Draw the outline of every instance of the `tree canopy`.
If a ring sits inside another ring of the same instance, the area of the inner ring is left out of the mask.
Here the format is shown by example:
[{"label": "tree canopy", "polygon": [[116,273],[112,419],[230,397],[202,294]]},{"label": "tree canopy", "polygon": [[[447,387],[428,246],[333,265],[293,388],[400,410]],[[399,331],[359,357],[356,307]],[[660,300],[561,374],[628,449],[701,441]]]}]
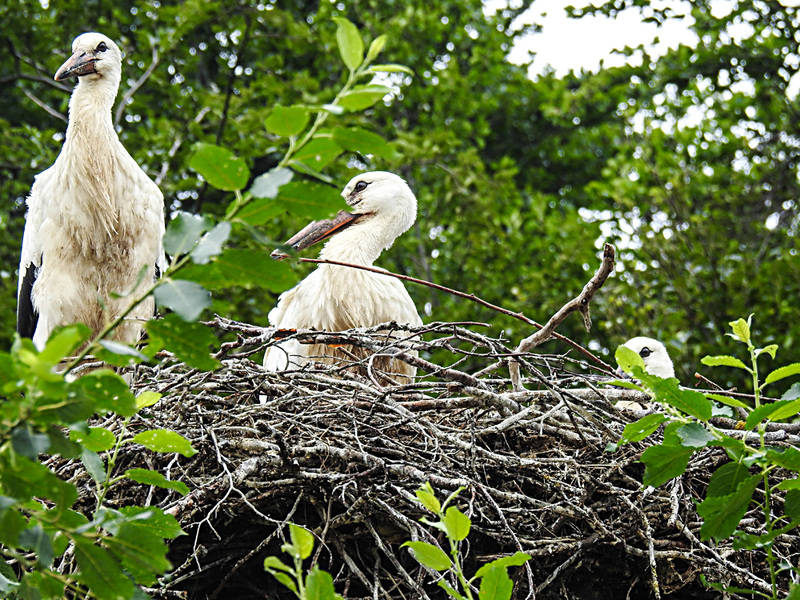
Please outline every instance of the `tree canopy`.
[{"label": "tree canopy", "polygon": [[[511,46],[537,28],[517,24],[523,8],[504,8],[491,13],[475,0],[441,3],[368,0],[356,3],[146,2],[51,3],[21,0],[0,7],[0,25],[5,49],[0,60],[3,135],[0,141],[0,188],[7,201],[1,211],[3,269],[0,283],[8,308],[0,317],[0,338],[12,340],[17,264],[26,196],[35,175],[53,162],[62,142],[70,87],[51,81],[76,35],[86,30],[101,30],[124,48],[123,83],[115,113],[123,143],[163,190],[169,210],[222,215],[231,197],[211,187],[187,166],[199,142],[221,145],[245,160],[253,179],[278,164],[287,141],[264,127],[279,106],[330,103],[346,76],[336,49],[336,16],[350,18],[368,42],[384,32],[391,34],[380,60],[407,66],[411,72],[380,73],[377,80],[393,91],[367,110],[336,115],[327,122],[332,138],[319,140],[298,159],[338,188],[358,169],[385,169],[406,177],[419,199],[418,223],[379,261],[383,267],[471,293],[542,322],[579,291],[596,266],[604,240],[617,245],[618,270],[593,303],[594,330],[587,334],[577,318],[563,323],[561,332],[603,354],[637,334],[662,339],[670,350],[684,381],[699,367],[699,357],[712,352],[732,320],[753,313],[762,341],[780,343],[784,361],[800,360],[797,301],[798,99],[786,92],[800,65],[798,12],[775,0],[732,1],[728,14],[704,0],[690,5],[699,42],[654,58],[647,47],[625,48],[630,64],[560,77],[551,72],[530,79],[526,65],[512,65],[505,59]],[[425,319],[487,322],[513,340],[530,334],[518,321],[426,287],[408,286]],[[249,285],[215,294],[213,311],[264,326],[276,296],[294,280],[284,275],[262,286]],[[268,251],[269,241],[281,242],[309,218],[276,208],[271,216],[231,241],[235,248]],[[643,0],[616,0],[574,11],[574,16],[637,9],[658,24],[676,16]],[[353,128],[380,135],[370,153],[350,151],[343,132]],[[295,280],[312,267],[295,266]]]}]

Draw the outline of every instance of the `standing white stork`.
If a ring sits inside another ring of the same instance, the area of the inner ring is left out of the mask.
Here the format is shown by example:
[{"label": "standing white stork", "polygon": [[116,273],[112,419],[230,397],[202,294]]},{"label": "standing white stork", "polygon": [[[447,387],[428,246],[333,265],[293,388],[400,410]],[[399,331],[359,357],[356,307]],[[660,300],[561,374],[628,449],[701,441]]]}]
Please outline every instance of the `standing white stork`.
[{"label": "standing white stork", "polygon": [[[128,309],[137,293],[151,283],[167,265],[162,244],[164,230],[164,207],[162,193],[121,144],[113,125],[111,111],[120,85],[122,56],[116,44],[101,33],[85,33],[75,39],[72,46],[73,54],[56,72],[55,81],[79,78],[69,103],[69,119],[64,144],[54,164],[36,177],[29,196],[19,271],[17,331],[42,349],[55,326],[84,322],[96,333]],[[150,298],[133,309],[126,320],[115,330],[114,338],[129,343],[135,343],[142,333],[142,321],[154,315],[154,301]]]},{"label": "standing white stork", "polygon": [[[391,321],[417,326],[422,324],[414,304],[402,283],[395,278],[348,267],[321,264],[297,286],[281,294],[277,306],[269,314],[270,324],[280,329],[314,329],[326,331],[340,331],[356,327],[367,327]],[[403,179],[389,172],[370,172],[356,176],[345,186],[342,195],[350,206],[358,211],[352,214],[342,211],[332,220],[312,223],[286,243],[299,250],[331,237],[320,253],[320,258],[371,267],[383,250],[388,249],[399,236],[410,228],[416,220],[417,204],[415,196]],[[267,350],[263,366],[270,371],[297,369],[310,359],[331,364],[336,362],[369,356],[368,352],[358,348],[302,344],[295,340],[287,340]],[[416,370],[406,363],[386,356],[378,356],[372,365],[377,369],[394,376],[401,382],[414,376]],[[274,251],[273,258],[286,257],[282,252]]]},{"label": "standing white stork", "polygon": [[673,364],[663,343],[648,337],[636,337],[627,341],[622,345],[632,350],[641,356],[645,365],[645,370],[648,374],[663,378],[670,378],[675,377]]}]

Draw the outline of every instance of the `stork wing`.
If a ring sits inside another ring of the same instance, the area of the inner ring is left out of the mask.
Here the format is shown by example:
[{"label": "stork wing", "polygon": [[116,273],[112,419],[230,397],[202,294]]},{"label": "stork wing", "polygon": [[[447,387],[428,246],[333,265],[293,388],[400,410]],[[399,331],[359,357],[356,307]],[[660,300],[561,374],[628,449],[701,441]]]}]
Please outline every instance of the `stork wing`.
[{"label": "stork wing", "polygon": [[17,322],[17,331],[21,337],[25,337],[32,338],[34,334],[38,320],[38,312],[35,311],[32,300],[32,290],[36,277],[37,268],[32,262],[26,266],[20,263],[20,281],[18,291]]},{"label": "stork wing", "polygon": [[40,232],[43,220],[44,204],[42,196],[43,190],[47,189],[53,172],[51,167],[36,176],[31,192],[26,201],[28,208],[23,237],[19,268],[17,320],[17,332],[24,337],[33,337],[39,320],[39,314],[33,306],[32,289],[37,277],[38,272],[43,260]]}]

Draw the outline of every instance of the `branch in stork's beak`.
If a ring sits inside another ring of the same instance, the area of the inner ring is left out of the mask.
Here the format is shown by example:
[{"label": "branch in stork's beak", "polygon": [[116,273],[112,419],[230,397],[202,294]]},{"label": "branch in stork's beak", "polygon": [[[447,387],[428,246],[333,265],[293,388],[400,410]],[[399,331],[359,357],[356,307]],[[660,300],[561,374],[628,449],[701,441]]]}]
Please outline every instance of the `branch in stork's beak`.
[{"label": "branch in stork's beak", "polygon": [[[354,223],[360,218],[364,216],[363,214],[352,214],[341,210],[333,219],[312,222],[286,242],[286,245],[290,246],[295,250],[302,250],[314,244],[325,240],[342,231]],[[288,254],[276,249],[271,253],[271,257],[277,260],[287,258]]]},{"label": "branch in stork's beak", "polygon": [[96,68],[95,64],[99,59],[95,56],[82,50],[78,50],[59,68],[54,77],[55,81],[62,81],[68,78],[96,73]]}]

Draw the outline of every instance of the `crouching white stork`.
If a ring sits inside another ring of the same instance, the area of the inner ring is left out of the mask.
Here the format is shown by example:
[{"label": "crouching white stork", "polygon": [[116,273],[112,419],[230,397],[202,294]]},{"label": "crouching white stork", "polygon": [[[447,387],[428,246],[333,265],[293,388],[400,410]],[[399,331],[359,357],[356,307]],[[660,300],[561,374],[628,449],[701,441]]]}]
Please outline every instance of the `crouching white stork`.
[{"label": "crouching white stork", "polygon": [[[29,196],[19,271],[17,329],[21,336],[32,337],[37,348],[42,348],[55,327],[78,322],[86,323],[95,334],[129,308],[136,295],[153,281],[166,266],[162,242],[164,230],[164,208],[162,193],[121,144],[113,125],[111,111],[120,85],[122,56],[117,44],[100,33],[85,33],[75,39],[72,46],[73,54],[56,72],[55,81],[79,78],[69,103],[69,119],[64,144],[54,164],[36,177]],[[151,297],[133,309],[114,333],[114,339],[134,344],[142,333],[142,321],[153,315],[154,305]]]},{"label": "crouching white stork", "polygon": [[[269,314],[270,324],[280,329],[314,329],[326,331],[340,331],[357,327],[367,327],[391,321],[417,326],[422,324],[414,304],[404,286],[395,278],[349,267],[322,264],[296,286],[281,295],[277,306]],[[383,250],[389,248],[398,236],[409,229],[416,220],[417,205],[416,198],[404,180],[389,172],[371,172],[356,176],[344,188],[342,195],[355,213],[340,212],[333,220],[312,223],[286,243],[299,250],[330,237],[320,253],[320,258],[371,267]],[[360,348],[302,344],[295,340],[287,340],[267,350],[263,366],[270,371],[297,369],[309,359],[330,364],[367,357],[369,353]],[[415,369],[403,361],[386,356],[376,356],[371,364],[401,383],[414,376]],[[285,254],[275,251],[272,257],[283,258]]]}]

